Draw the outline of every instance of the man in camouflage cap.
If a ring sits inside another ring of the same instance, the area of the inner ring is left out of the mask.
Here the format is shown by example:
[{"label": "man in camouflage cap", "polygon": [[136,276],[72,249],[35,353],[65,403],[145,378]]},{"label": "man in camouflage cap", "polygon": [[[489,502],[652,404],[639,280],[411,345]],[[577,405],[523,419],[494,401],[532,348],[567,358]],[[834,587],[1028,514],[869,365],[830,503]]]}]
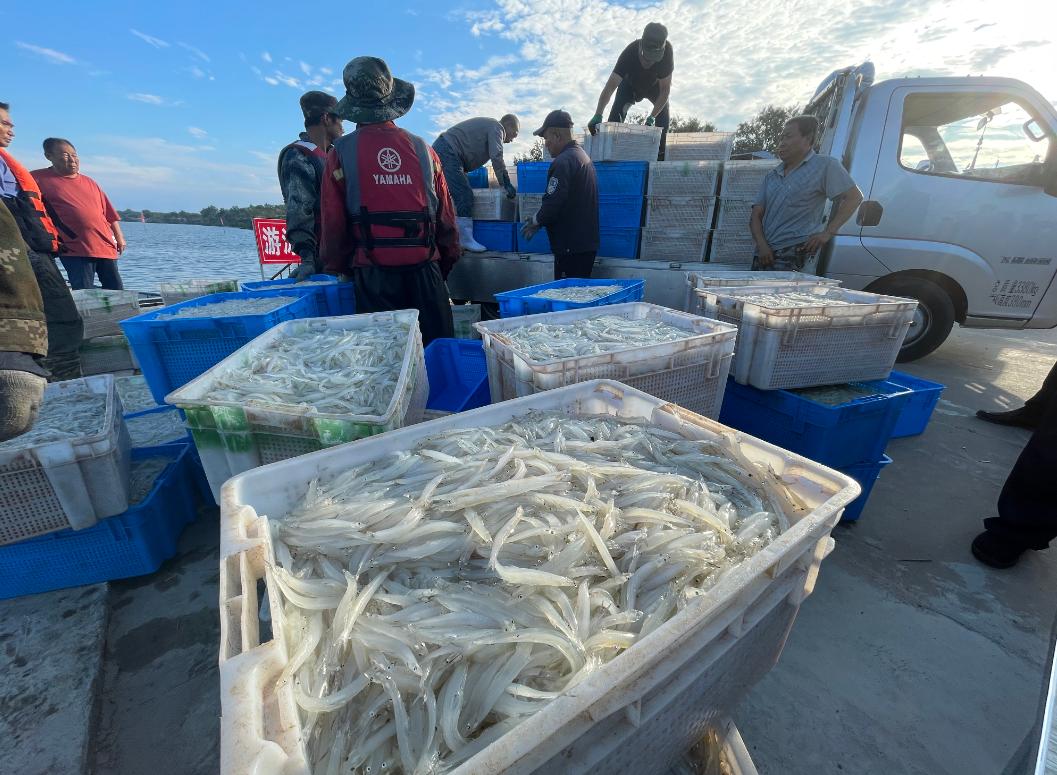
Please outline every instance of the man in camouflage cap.
[{"label": "man in camouflage cap", "polygon": [[327,152],[335,140],[343,135],[342,121],[335,111],[338,99],[322,91],[308,91],[299,100],[304,119],[305,132],[300,133],[298,140],[288,145],[279,152],[278,171],[281,190],[286,206],[286,236],[294,251],[302,260],[295,277],[300,281],[323,271],[319,255],[320,223],[320,184]]}]

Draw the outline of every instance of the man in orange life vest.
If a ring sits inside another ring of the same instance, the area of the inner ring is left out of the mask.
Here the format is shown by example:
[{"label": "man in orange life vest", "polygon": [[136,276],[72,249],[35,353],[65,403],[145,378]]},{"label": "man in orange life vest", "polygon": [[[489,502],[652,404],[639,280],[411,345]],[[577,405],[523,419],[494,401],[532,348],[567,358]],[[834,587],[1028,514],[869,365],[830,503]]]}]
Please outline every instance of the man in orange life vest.
[{"label": "man in orange life vest", "polygon": [[298,140],[284,147],[279,153],[278,172],[281,190],[286,207],[286,238],[302,261],[295,275],[296,279],[303,280],[323,270],[319,255],[320,219],[320,186],[327,153],[333,142],[343,134],[342,121],[334,112],[337,101],[335,97],[322,91],[308,91],[299,100],[304,119],[305,132],[301,133]]},{"label": "man in orange life vest", "polygon": [[417,308],[424,345],[436,338],[454,336],[453,321],[445,279],[461,253],[455,213],[439,159],[433,149],[421,138],[397,127],[392,121],[409,112],[414,100],[414,85],[393,77],[383,59],[362,56],[349,62],[342,73],[347,92],[334,109],[341,118],[357,123],[356,130],[338,139],[328,155],[321,188],[322,256],[327,272],[353,276],[357,312],[372,312]]},{"label": "man in orange life vest", "polygon": [[0,199],[14,217],[27,248],[28,255],[43,300],[48,336],[48,356],[42,362],[53,381],[73,379],[81,376],[79,350],[83,337],[83,323],[70,291],[54,261],[59,249],[58,229],[47,211],[38,186],[31,173],[8,153],[7,149],[14,136],[14,124],[11,120],[8,104],[0,102]]}]

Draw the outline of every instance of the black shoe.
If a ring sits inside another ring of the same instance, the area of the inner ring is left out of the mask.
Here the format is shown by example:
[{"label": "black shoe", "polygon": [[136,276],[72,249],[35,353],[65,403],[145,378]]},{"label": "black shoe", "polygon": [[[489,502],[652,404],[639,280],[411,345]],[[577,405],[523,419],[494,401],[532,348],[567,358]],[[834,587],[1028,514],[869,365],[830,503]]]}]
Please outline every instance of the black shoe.
[{"label": "black shoe", "polygon": [[1025,428],[1034,431],[1038,426],[1039,418],[1032,413],[1027,412],[1025,406],[1017,409],[1003,412],[991,412],[979,409],[976,413],[976,417],[990,423],[1008,426]]},{"label": "black shoe", "polygon": [[971,547],[972,553],[976,559],[984,564],[994,568],[1003,569],[1010,568],[1016,565],[1020,557],[1026,550],[1012,545],[994,533],[986,530],[973,540]]}]

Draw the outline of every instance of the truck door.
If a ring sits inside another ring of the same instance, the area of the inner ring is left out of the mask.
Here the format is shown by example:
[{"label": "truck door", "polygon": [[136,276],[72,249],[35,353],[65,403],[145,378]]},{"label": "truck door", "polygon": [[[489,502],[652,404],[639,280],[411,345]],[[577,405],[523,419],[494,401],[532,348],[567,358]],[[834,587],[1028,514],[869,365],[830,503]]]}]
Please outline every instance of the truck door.
[{"label": "truck door", "polygon": [[1012,81],[994,81],[990,83],[900,87],[892,91],[874,177],[865,197],[878,206],[861,230],[862,245],[892,273],[870,285],[872,289],[916,297],[921,302],[920,313],[904,347],[903,360],[927,354],[944,340],[956,318],[969,325],[1017,326],[1029,319],[1052,280],[1057,263],[1057,198],[1043,192],[1044,165],[1056,151],[1051,113],[1038,108],[1038,95]]}]

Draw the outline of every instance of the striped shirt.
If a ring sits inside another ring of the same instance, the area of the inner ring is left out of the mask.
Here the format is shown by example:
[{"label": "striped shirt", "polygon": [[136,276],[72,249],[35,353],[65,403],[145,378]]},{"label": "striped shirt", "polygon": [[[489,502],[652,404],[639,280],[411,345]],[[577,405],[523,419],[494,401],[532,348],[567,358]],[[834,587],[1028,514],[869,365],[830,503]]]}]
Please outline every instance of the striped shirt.
[{"label": "striped shirt", "polygon": [[779,164],[765,176],[754,204],[764,208],[762,225],[765,239],[772,249],[779,250],[798,245],[822,229],[824,205],[827,199],[835,199],[855,186],[854,180],[838,160],[810,151],[799,166],[787,172],[784,164]]}]

